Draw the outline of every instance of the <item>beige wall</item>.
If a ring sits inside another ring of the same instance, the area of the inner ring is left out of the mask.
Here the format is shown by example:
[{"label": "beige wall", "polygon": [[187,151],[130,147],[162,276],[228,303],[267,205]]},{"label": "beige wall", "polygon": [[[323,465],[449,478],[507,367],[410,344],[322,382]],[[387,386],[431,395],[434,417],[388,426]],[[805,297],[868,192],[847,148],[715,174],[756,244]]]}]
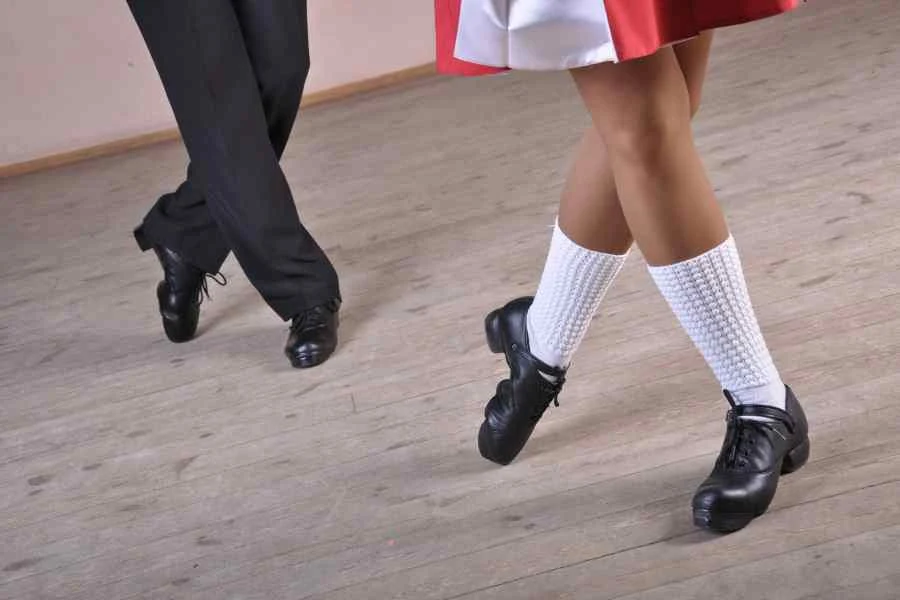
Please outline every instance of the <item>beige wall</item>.
[{"label": "beige wall", "polygon": [[[123,0],[1,0],[0,5],[0,91],[3,120],[0,166],[173,127],[174,121],[142,39]],[[313,65],[307,90],[312,92],[430,62],[433,58],[432,3],[428,0],[308,0]]]}]

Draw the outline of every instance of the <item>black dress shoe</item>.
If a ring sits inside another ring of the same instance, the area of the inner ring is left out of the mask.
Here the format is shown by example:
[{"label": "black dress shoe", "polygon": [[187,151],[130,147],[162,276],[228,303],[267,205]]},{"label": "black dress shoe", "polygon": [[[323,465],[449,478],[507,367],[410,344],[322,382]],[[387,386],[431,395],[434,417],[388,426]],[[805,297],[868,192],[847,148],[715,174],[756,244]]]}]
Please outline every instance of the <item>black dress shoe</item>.
[{"label": "black dress shoe", "polygon": [[339,315],[340,301],[335,299],[330,302],[307,310],[293,318],[287,343],[284,351],[294,368],[309,368],[321,364],[331,356],[337,345],[337,331],[339,323]]},{"label": "black dress shoe", "polygon": [[[170,341],[178,343],[185,342],[193,338],[196,332],[199,319],[199,308],[204,294],[208,296],[206,281],[207,274],[202,270],[186,262],[180,254],[170,249],[160,246],[154,246],[154,250],[163,268],[165,278],[158,284],[157,294],[164,330]],[[210,276],[222,286],[226,283],[224,277],[220,280]]]},{"label": "black dress shoe", "polygon": [[490,313],[485,320],[485,327],[488,344],[492,352],[505,354],[510,370],[510,379],[503,380],[498,384],[495,396],[489,401],[485,409],[485,419],[479,431],[478,444],[480,452],[484,458],[503,465],[509,464],[523,448],[541,417],[551,402],[558,404],[557,397],[561,390],[565,379],[565,369],[553,367],[542,362],[531,354],[528,341],[526,317],[533,298],[527,297],[512,301],[503,307]]},{"label": "black dress shoe", "polygon": [[693,518],[697,526],[719,532],[726,533],[739,530],[766,511],[775,494],[780,475],[798,470],[808,460],[810,448],[807,419],[791,388],[786,388],[786,410],[760,405],[736,405],[728,391],[725,395],[732,406],[727,419],[728,425],[724,444],[711,475],[700,486],[693,499]]}]

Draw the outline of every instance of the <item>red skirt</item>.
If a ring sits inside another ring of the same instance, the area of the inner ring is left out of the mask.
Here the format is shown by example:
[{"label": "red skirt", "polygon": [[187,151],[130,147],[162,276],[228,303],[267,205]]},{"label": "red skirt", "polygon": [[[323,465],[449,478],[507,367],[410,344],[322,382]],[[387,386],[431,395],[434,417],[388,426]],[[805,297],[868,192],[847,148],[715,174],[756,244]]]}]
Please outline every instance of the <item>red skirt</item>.
[{"label": "red skirt", "polygon": [[697,36],[702,31],[749,22],[789,11],[797,6],[800,0],[435,0],[437,69],[445,74],[481,75],[499,72],[510,68],[532,70],[565,70],[608,61],[617,62],[650,55],[662,47]]}]

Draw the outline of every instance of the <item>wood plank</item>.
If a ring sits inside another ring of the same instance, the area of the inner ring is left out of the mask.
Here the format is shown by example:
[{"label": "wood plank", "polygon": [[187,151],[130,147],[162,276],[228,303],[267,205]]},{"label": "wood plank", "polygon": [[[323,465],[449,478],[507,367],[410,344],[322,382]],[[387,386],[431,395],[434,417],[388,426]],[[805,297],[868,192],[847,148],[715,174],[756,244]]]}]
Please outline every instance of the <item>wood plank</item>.
[{"label": "wood plank", "polygon": [[483,347],[482,314],[514,295],[534,292],[570,150],[587,120],[566,74],[517,74],[478,80],[440,79],[305,111],[282,162],[304,218],[341,270],[345,302],[341,351],[319,370],[294,372],[279,353],[285,332],[231,260],[224,267],[231,280],[203,309],[202,335],[190,345],[173,346],[162,340],[152,298],[159,267],[134,249],[129,230],[154,198],[180,182],[186,157],[178,144],[164,144],[0,182],[5,218],[0,220],[0,533],[0,599],[246,598],[720,598],[730,589],[749,598],[750,584],[771,572],[760,598],[896,598],[898,569],[877,557],[895,546],[900,372],[900,238],[897,163],[900,156],[900,106],[896,103],[900,16],[889,0],[873,0],[865,6],[822,0],[790,16],[720,33],[696,134],[739,244],[757,309],[782,374],[801,393],[813,426],[814,450],[810,465],[784,482],[770,514],[735,536],[714,539],[691,528],[686,503],[719,446],[724,408],[711,375],[654,289],[637,252],[616,283],[574,364],[559,408],[550,411],[519,461],[501,470],[481,460],[473,446],[481,411],[505,366]]},{"label": "wood plank", "polygon": [[[254,509],[249,518],[232,518],[237,507],[233,498],[207,498],[203,503],[153,516],[154,506],[133,507],[121,512],[122,524],[140,514],[156,534],[210,511],[216,521],[184,536],[177,526],[170,531],[190,546],[199,538],[234,539],[235,531],[259,532],[259,545],[280,544],[271,561],[295,571],[297,561],[307,562],[326,552],[326,558],[302,567],[332,583],[352,574],[346,567],[347,555],[357,555],[368,523],[379,523],[369,547],[380,554],[388,541],[395,540],[385,560],[392,566],[396,554],[436,558],[436,546],[450,551],[496,541],[494,536],[484,534],[498,527],[504,535],[540,535],[545,529],[556,530],[568,522],[580,523],[589,515],[616,513],[636,503],[640,507],[660,494],[672,494],[671,479],[685,473],[676,495],[678,513],[685,513],[685,496],[707,468],[718,441],[713,431],[721,426],[713,423],[687,438],[680,430],[651,436],[665,445],[656,447],[637,441],[634,431],[605,432],[609,446],[590,439],[567,450],[579,457],[554,465],[552,455],[545,466],[529,464],[525,468],[536,475],[533,480],[508,480],[506,470],[497,471],[498,485],[483,489],[440,489],[453,482],[458,462],[469,464],[458,450],[452,461],[446,449],[395,452],[377,468],[370,464],[371,477],[354,472],[351,486],[340,491],[346,514],[331,514],[335,496],[329,491],[320,496],[293,497],[294,505],[271,504],[279,495],[278,488],[269,487],[262,493],[245,491],[239,501],[245,510]],[[883,429],[866,438],[846,434],[873,422],[900,423],[896,409],[874,410],[874,405],[864,403],[859,417],[838,419],[815,425],[821,436],[816,438],[816,461],[824,460],[827,467],[804,474],[813,478],[812,497],[821,492],[820,483],[830,474],[870,460],[860,449],[865,444],[872,456],[892,455],[883,446],[897,440],[897,427]],[[105,556],[116,566],[108,571],[112,577],[122,577],[123,557],[136,553],[134,576],[159,577],[141,547],[124,547]],[[98,520],[72,515],[48,526],[59,541],[82,520],[87,527]],[[421,485],[414,496],[403,490],[403,483],[411,474],[406,472],[432,472],[433,491]],[[234,552],[224,572],[215,572],[211,578],[202,570],[194,573],[194,580],[231,577],[242,570]],[[45,574],[45,581],[78,582],[79,565]],[[105,542],[91,546],[106,548],[125,541],[114,527],[93,533]],[[540,516],[546,511],[547,493],[552,497],[563,523]],[[233,541],[241,547],[258,552],[253,533],[243,534]],[[503,516],[513,513],[536,526],[528,528],[512,527]],[[314,489],[333,478],[327,475],[303,477]],[[276,522],[292,533],[285,538],[274,534],[266,524]],[[351,535],[353,546],[335,558],[328,558],[336,545],[341,548]],[[881,382],[878,389],[895,389],[896,376]],[[572,474],[564,480],[552,476],[555,466]],[[78,543],[78,537],[61,544],[48,546],[48,551]],[[339,572],[327,577],[329,564],[344,565]],[[306,544],[287,552],[286,544],[298,545],[297,531]],[[266,564],[250,561],[248,568],[255,570]],[[378,562],[359,565],[362,569],[378,568]],[[836,478],[851,487],[859,480]],[[166,535],[158,541],[163,546],[173,543]],[[398,522],[392,531],[385,531],[385,523]],[[96,511],[96,517],[109,513],[111,507]],[[419,514],[418,523],[409,523],[407,518]],[[413,524],[409,539],[401,533]],[[672,426],[662,420],[658,426],[670,430]],[[467,537],[465,543],[457,543],[461,532]],[[92,581],[98,583],[99,572],[92,572]],[[272,507],[260,513],[266,502]],[[72,589],[63,595],[74,598]],[[209,558],[207,547],[199,549]],[[630,423],[646,420],[632,417]],[[437,528],[435,520],[447,523]],[[11,540],[20,539],[14,531]],[[803,503],[811,498],[801,495]]]}]

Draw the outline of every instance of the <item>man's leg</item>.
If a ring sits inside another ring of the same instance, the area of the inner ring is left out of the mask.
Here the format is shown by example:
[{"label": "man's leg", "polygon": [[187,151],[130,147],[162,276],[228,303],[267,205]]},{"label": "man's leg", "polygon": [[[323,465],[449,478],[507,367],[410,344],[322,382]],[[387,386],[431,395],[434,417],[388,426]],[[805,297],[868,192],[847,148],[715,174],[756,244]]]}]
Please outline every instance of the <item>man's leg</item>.
[{"label": "man's leg", "polygon": [[158,246],[174,251],[190,264],[207,273],[217,273],[229,252],[229,248],[216,223],[208,209],[202,185],[198,180],[193,166],[189,165],[186,179],[175,191],[161,196],[134,232],[135,237],[140,248],[146,251]]},{"label": "man's leg", "polygon": [[[271,142],[276,155],[280,157],[286,145],[298,111],[309,68],[309,54],[306,0],[232,0],[259,88]],[[292,364],[299,368],[315,366],[332,352],[336,342],[337,313],[340,298],[335,292],[333,302],[307,310],[294,316],[285,352]],[[333,276],[333,270],[329,269],[322,277]]]},{"label": "man's leg", "polygon": [[232,0],[247,51],[258,85],[272,146],[276,154],[280,158],[289,139],[299,108],[310,65],[306,0]]},{"label": "man's leg", "polygon": [[[305,0],[237,0],[233,3],[259,89],[272,146],[279,160],[287,143],[298,111],[309,67],[308,29]],[[195,170],[189,165],[186,179],[177,190],[161,197],[135,232],[140,248],[148,250],[157,245],[176,251],[188,261],[208,273],[217,272],[230,250],[207,206],[202,183],[198,182]]]},{"label": "man's leg", "polygon": [[247,50],[235,6],[228,0],[128,0],[159,71],[191,158],[193,172],[188,185],[198,184],[224,241],[235,253],[245,272],[272,308],[286,320],[310,308],[326,304],[339,296],[336,273],[318,245],[300,223],[291,194],[279,165],[254,68]]}]

